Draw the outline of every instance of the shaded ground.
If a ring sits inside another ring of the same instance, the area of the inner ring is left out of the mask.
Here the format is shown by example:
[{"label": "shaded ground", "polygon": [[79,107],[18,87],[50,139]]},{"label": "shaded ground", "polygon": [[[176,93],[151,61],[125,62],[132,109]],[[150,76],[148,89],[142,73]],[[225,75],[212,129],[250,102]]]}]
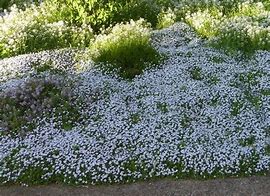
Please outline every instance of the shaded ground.
[{"label": "shaded ground", "polygon": [[161,196],[169,195],[167,196],[194,195],[215,195],[219,196],[221,195],[232,196],[230,195],[239,196],[251,195],[258,196],[270,196],[270,176],[242,178],[237,179],[233,178],[203,181],[185,180],[174,181],[170,179],[148,182],[144,182],[122,185],[76,187],[64,186],[60,185],[40,186],[26,187],[14,186],[0,187],[0,196],[74,196],[72,195],[81,196],[103,196],[107,195],[112,196]]}]

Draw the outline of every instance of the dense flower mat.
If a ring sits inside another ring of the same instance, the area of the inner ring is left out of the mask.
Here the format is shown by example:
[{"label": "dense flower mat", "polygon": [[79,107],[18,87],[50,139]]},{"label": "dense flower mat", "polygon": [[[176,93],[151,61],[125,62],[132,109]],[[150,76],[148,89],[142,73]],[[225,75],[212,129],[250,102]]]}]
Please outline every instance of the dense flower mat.
[{"label": "dense flower mat", "polygon": [[[246,175],[269,170],[270,164],[270,52],[257,51],[255,56],[247,60],[237,56],[230,56],[209,47],[184,23],[177,23],[169,28],[153,32],[151,40],[160,53],[166,54],[167,58],[157,68],[148,70],[131,81],[124,80],[112,74],[106,74],[94,66],[92,61],[78,62],[74,56],[74,51],[66,50],[46,52],[18,56],[0,61],[0,96],[13,97],[20,100],[29,100],[33,102],[33,111],[39,114],[39,107],[45,107],[52,115],[30,116],[28,122],[14,133],[7,132],[7,124],[0,124],[0,182],[5,183],[13,182],[26,183],[56,182],[82,183],[124,182],[161,176],[190,177],[207,177],[239,175]],[[59,107],[52,104],[47,107],[35,100],[46,86],[50,85],[59,90],[59,97],[64,101],[61,108],[68,107],[68,112],[56,113]],[[50,70],[46,69],[46,62],[50,62]],[[30,85],[32,81],[41,85]],[[71,109],[76,108],[77,114]],[[80,64],[81,69],[75,69]],[[71,121],[67,125],[64,121]],[[75,114],[80,117],[73,118]]]}]

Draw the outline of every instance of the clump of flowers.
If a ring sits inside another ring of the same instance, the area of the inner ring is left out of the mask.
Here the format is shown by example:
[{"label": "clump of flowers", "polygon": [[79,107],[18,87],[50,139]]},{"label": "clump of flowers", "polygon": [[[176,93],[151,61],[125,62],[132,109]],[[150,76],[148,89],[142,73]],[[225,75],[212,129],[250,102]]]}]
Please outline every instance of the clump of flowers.
[{"label": "clump of flowers", "polygon": [[[1,18],[0,19],[0,58],[12,56],[19,54],[41,51],[42,50],[54,49],[68,47],[76,47],[74,48],[83,47],[89,45],[90,40],[93,36],[91,27],[87,25],[77,26],[69,24],[67,22],[59,20],[59,17],[55,16],[53,9],[46,4],[42,4],[40,7],[33,5],[25,10],[24,11],[19,9],[15,6],[11,8],[11,12]],[[49,13],[45,13],[46,8],[49,8]],[[24,18],[23,22],[20,18]]]},{"label": "clump of flowers", "polygon": [[24,38],[25,42],[25,45],[23,53],[29,51],[34,52],[43,50],[61,48],[70,47],[81,48],[89,45],[90,40],[93,36],[92,30],[89,26],[85,25],[79,27],[75,26],[71,26],[60,20],[59,22],[47,24],[40,26],[34,26],[28,29],[27,30],[26,35],[28,35]]},{"label": "clump of flowers", "polygon": [[211,37],[216,35],[217,31],[217,25],[219,24],[222,17],[222,13],[218,10],[216,9],[208,10],[208,9],[203,11],[199,11],[195,13],[188,13],[186,16],[185,20],[193,27],[194,27],[197,32],[201,35],[205,37]]},{"label": "clump of flowers", "polygon": [[187,12],[184,18],[199,34],[206,38],[210,40],[211,45],[216,47],[225,49],[230,52],[242,51],[245,54],[252,54],[256,50],[270,50],[269,39],[269,19],[269,12],[266,7],[262,2],[238,1],[240,2],[235,2],[233,9],[227,13],[224,9],[225,7],[215,5],[199,10],[195,12]]},{"label": "clump of flowers", "polygon": [[38,77],[29,79],[19,85],[17,88],[1,92],[0,97],[0,127],[4,129],[5,131],[13,133],[17,133],[24,128],[29,129],[33,128],[36,120],[40,117],[48,117],[61,118],[62,123],[62,127],[67,129],[71,127],[73,123],[79,119],[79,113],[76,109],[75,103],[73,103],[77,101],[72,97],[71,87],[63,83],[65,82],[61,77],[57,76],[46,76],[42,77]]},{"label": "clump of flowers", "polygon": [[[166,61],[162,61],[159,69],[148,69],[140,76],[128,82],[112,76],[93,66],[92,61],[84,62],[79,73],[65,68],[74,67],[74,62],[69,54],[63,55],[47,51],[43,53],[27,55],[0,60],[0,90],[0,184],[15,183],[37,184],[52,182],[60,182],[76,184],[117,183],[167,176],[179,178],[185,177],[213,178],[227,176],[249,175],[259,172],[269,172],[270,164],[270,52],[266,51],[258,51],[248,60],[234,57],[210,47],[205,47],[205,41],[199,38],[186,23],[178,23],[168,28],[156,31],[152,34],[148,24],[141,20],[136,22],[124,23],[109,28],[96,37],[96,41],[90,47],[91,55],[98,65],[106,70],[117,69],[122,76],[131,78],[140,73],[150,64],[154,64],[161,57],[152,46],[167,56]],[[238,5],[241,0],[210,1],[211,5],[226,6],[217,10],[204,7],[208,1],[194,0],[191,4],[201,4],[201,9],[190,11],[190,24],[194,24],[210,41],[218,43],[218,38],[227,39],[228,43],[242,41],[234,50],[246,46],[261,47],[263,42],[255,42],[260,38],[266,39],[269,25],[269,19],[267,10],[251,17],[249,9],[237,15],[231,11],[224,11],[231,5]],[[60,21],[42,10],[48,21],[44,23],[42,18],[36,17],[37,25],[45,26],[51,24],[63,25]],[[207,16],[217,19],[217,23],[211,23]],[[222,20],[217,12],[227,16]],[[232,11],[242,10],[237,7]],[[102,2],[96,0],[87,2]],[[183,0],[186,4],[191,1]],[[214,29],[209,28],[208,22]],[[81,2],[74,0],[75,4]]]},{"label": "clump of flowers", "polygon": [[248,17],[241,17],[226,21],[220,24],[220,28],[218,30],[218,36],[211,40],[214,46],[216,46],[220,48],[224,48],[229,51],[232,52],[240,50],[246,54],[252,53],[256,50],[270,50],[270,33],[268,28],[263,27],[257,22],[252,21],[252,19]]},{"label": "clump of flowers", "polygon": [[[269,147],[270,97],[269,88],[270,53],[266,51],[258,51],[250,61],[242,61],[225,54],[218,50],[204,46],[202,40],[195,36],[193,31],[185,24],[179,23],[168,28],[155,32],[152,39],[157,49],[169,56],[162,64],[161,69],[149,69],[142,75],[129,82],[108,75],[95,68],[82,71],[76,78],[72,77],[72,81],[76,83],[76,88],[71,89],[75,96],[83,100],[83,107],[78,110],[84,115],[81,123],[75,124],[70,131],[66,131],[57,125],[68,120],[57,118],[42,118],[36,127],[24,137],[14,137],[7,135],[0,135],[0,184],[19,183],[35,184],[53,182],[60,182],[76,184],[117,183],[167,176],[179,178],[185,176],[189,177],[212,178],[223,176],[251,175],[257,172],[268,172],[270,164]],[[58,89],[67,86],[62,83],[52,85]],[[102,96],[92,96],[102,90]],[[39,96],[38,100],[44,100],[43,96]],[[59,90],[53,94],[60,95]],[[10,79],[9,83],[17,83]]]},{"label": "clump of flowers", "polygon": [[106,65],[105,69],[110,70],[115,69],[115,68],[119,70],[120,75],[126,78],[132,78],[136,75],[141,74],[146,67],[150,64],[156,64],[159,62],[160,56],[158,52],[151,46],[150,41],[150,29],[148,24],[142,19],[136,21],[131,20],[129,23],[124,23],[118,24],[112,28],[105,30],[107,31],[97,36],[95,41],[90,48],[93,59],[96,62],[100,62]]},{"label": "clump of flowers", "polygon": [[157,28],[160,29],[168,27],[175,23],[176,19],[176,15],[174,11],[170,7],[169,9],[165,11],[164,9],[161,13],[160,13],[158,17],[158,21]]}]

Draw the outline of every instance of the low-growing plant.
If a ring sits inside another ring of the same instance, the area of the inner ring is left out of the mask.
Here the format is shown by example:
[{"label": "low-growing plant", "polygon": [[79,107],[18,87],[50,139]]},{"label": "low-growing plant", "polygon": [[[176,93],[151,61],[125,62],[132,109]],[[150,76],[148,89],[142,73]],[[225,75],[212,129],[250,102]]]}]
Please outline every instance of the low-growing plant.
[{"label": "low-growing plant", "polygon": [[71,87],[66,86],[65,88],[63,82],[55,76],[50,77],[32,78],[14,90],[0,93],[0,125],[7,133],[16,134],[20,132],[24,126],[29,130],[35,126],[35,119],[38,117],[51,117],[52,114],[56,119],[61,117],[62,125],[61,123],[62,128],[67,129],[71,128],[73,124],[79,120],[80,116],[79,112],[76,109],[70,88]]},{"label": "low-growing plant", "polygon": [[132,78],[136,75],[141,74],[145,68],[152,64],[157,64],[161,58],[161,55],[151,46],[150,41],[150,32],[149,25],[146,24],[144,20],[140,20],[135,22],[133,20],[129,23],[119,24],[112,28],[108,30],[111,33],[107,34],[104,33],[96,37],[96,40],[93,44],[90,49],[92,58],[96,62],[100,62],[106,64],[105,69],[110,70],[117,69],[119,70],[119,74],[125,78]]}]

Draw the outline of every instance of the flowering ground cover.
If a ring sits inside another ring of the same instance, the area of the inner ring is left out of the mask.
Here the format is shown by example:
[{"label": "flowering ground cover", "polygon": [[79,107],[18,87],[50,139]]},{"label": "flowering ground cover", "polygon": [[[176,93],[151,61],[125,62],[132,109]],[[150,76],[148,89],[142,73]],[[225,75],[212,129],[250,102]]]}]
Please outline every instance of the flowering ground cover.
[{"label": "flowering ground cover", "polygon": [[[191,178],[213,178],[217,177],[262,174],[267,173],[270,168],[270,53],[268,49],[269,20],[268,1],[255,2],[239,1],[231,3],[225,1],[208,3],[197,1],[190,3],[183,1],[159,1],[157,10],[161,13],[152,21],[150,16],[143,19],[133,20],[127,16],[116,24],[99,30],[92,29],[93,18],[88,18],[88,10],[84,10],[83,15],[73,20],[69,20],[76,6],[60,15],[56,15],[48,0],[40,4],[19,10],[13,6],[10,12],[6,12],[0,23],[0,124],[0,184],[15,183],[39,184],[54,182],[81,184],[118,183],[160,177]],[[93,3],[95,14],[108,9],[93,1],[84,1]],[[108,18],[102,19],[96,25],[104,24],[116,17],[114,12],[107,12],[113,14]],[[17,17],[28,16],[23,23],[18,22]],[[244,29],[243,20],[249,24],[249,29]],[[121,5],[129,6],[123,1],[115,1]],[[226,8],[235,8],[230,13]],[[80,18],[88,22],[81,24]]]}]

